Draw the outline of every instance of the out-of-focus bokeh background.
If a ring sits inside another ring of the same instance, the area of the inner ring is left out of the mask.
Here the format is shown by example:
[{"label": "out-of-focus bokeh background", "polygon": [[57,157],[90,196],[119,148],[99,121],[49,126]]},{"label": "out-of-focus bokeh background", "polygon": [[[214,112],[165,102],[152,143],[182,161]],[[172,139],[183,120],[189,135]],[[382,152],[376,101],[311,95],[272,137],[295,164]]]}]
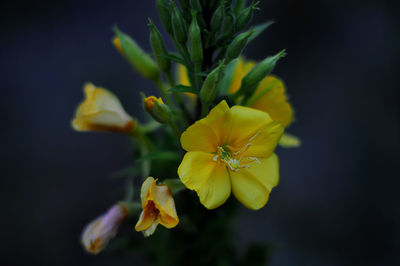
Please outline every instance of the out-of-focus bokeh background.
[{"label": "out-of-focus bokeh background", "polygon": [[[261,10],[255,17],[257,24],[273,18],[277,23],[249,46],[245,52],[248,58],[259,60],[286,47],[289,55],[279,62],[274,72],[285,80],[292,103],[296,110],[297,121],[288,130],[303,140],[301,149],[279,150],[281,168],[281,183],[273,192],[269,204],[259,212],[243,209],[237,226],[239,246],[254,241],[267,241],[277,243],[271,265],[400,265],[399,153],[400,149],[399,98],[399,10],[395,1],[327,1],[265,0],[260,4]],[[155,92],[153,85],[136,74],[111,45],[112,27],[116,24],[149,51],[147,18],[151,17],[159,25],[153,1],[120,0],[47,1],[14,1],[3,4],[1,15],[0,69],[1,167],[1,265],[122,265],[126,261],[140,266],[141,254],[130,255],[123,252],[109,252],[96,256],[87,255],[80,246],[79,236],[84,225],[122,197],[124,182],[109,175],[127,166],[132,158],[129,140],[116,134],[74,132],[69,125],[75,108],[82,98],[82,83],[91,81],[113,91],[119,96],[128,112],[140,118],[142,114],[139,91]],[[125,233],[132,236],[138,233],[125,229]]]}]

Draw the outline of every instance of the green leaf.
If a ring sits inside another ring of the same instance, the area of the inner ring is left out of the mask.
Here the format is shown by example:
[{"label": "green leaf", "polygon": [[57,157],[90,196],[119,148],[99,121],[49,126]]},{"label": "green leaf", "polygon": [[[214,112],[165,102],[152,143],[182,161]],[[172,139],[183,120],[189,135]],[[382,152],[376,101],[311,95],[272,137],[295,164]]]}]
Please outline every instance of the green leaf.
[{"label": "green leaf", "polygon": [[249,37],[248,42],[249,43],[257,37],[265,30],[270,26],[275,23],[273,20],[263,23],[258,25],[253,28],[253,34]]},{"label": "green leaf", "polygon": [[177,55],[172,53],[167,53],[169,54],[162,54],[158,56],[160,56],[171,60],[172,61],[185,65],[186,64],[184,60],[184,59]]},{"label": "green leaf", "polygon": [[128,176],[134,176],[140,173],[141,171],[142,170],[138,167],[136,166],[132,166],[127,168],[126,168],[111,174],[110,175],[111,178],[120,178]]},{"label": "green leaf", "polygon": [[171,151],[154,151],[156,152],[151,152],[137,159],[136,162],[140,162],[148,160],[160,160],[175,161],[179,161],[181,158],[181,156],[175,152]]},{"label": "green leaf", "polygon": [[185,185],[182,183],[180,179],[165,179],[163,183],[168,186],[171,190],[172,194],[174,195],[179,192],[185,189],[186,189]]},{"label": "green leaf", "polygon": [[198,93],[199,92],[192,87],[190,86],[186,86],[181,84],[176,86],[175,86],[169,89],[170,92],[185,92],[192,93],[197,95]]}]

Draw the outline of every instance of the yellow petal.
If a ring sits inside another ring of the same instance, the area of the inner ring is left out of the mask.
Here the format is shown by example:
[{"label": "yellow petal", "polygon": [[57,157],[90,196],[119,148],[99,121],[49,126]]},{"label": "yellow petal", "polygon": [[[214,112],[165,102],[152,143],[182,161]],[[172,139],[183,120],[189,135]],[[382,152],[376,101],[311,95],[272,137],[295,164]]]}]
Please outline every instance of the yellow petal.
[{"label": "yellow petal", "polygon": [[272,154],[283,132],[283,127],[278,123],[272,120],[267,113],[247,107],[239,106],[233,106],[231,110],[232,131],[228,143],[232,146],[237,149],[249,144],[249,146],[245,156],[258,157],[256,158],[268,157]]},{"label": "yellow petal", "polygon": [[250,70],[255,64],[255,62],[251,61],[246,61],[241,57],[238,62],[234,71],[234,72],[230,87],[229,92],[232,93],[236,92],[240,87],[241,86],[241,82],[243,78]]},{"label": "yellow petal", "polygon": [[96,88],[93,84],[89,83],[85,85],[84,89],[86,96],[85,100],[78,106],[76,113],[75,118],[72,122],[72,125],[75,130],[82,131],[113,131],[127,133],[133,129],[135,125],[133,118],[126,113],[117,97],[106,89],[100,88]]},{"label": "yellow petal", "polygon": [[231,180],[233,193],[240,202],[248,208],[255,210],[262,208],[267,202],[272,188],[278,184],[279,178],[279,169],[277,155],[273,155],[268,158],[260,159],[261,164],[257,165],[255,162],[247,169],[242,169],[237,172],[230,171]]},{"label": "yellow petal", "polygon": [[228,173],[226,167],[221,163],[213,161],[214,154],[193,151],[186,153],[178,170],[178,174],[185,186],[190,189],[196,191],[200,199],[200,201],[207,209],[213,209],[223,204],[229,197],[231,190],[231,186]]},{"label": "yellow petal", "polygon": [[223,100],[215,107],[214,107],[206,117],[196,122],[182,133],[181,138],[181,142],[182,148],[188,151],[193,151],[216,152],[217,146],[225,143],[230,133],[230,116],[230,110],[225,100]]},{"label": "yellow petal", "polygon": [[301,146],[301,140],[297,137],[293,135],[286,133],[284,133],[281,138],[279,142],[279,145],[285,148],[296,148]]},{"label": "yellow petal", "polygon": [[152,226],[156,219],[156,216],[152,215],[151,214],[144,211],[143,210],[136,225],[135,226],[135,230],[139,232],[147,229]]},{"label": "yellow petal", "polygon": [[147,198],[150,193],[150,188],[154,183],[155,185],[156,180],[152,177],[148,177],[143,183],[141,189],[141,194],[140,194],[142,205],[146,203],[146,196]]},{"label": "yellow petal", "polygon": [[[285,87],[282,81],[274,76],[269,76],[264,78],[257,88],[257,89],[254,95],[249,101],[251,103],[249,106],[263,111],[268,113],[274,121],[281,123],[285,128],[292,122],[293,118],[293,112],[292,108],[288,102],[287,97],[285,93]],[[265,94],[265,89],[267,91]]]},{"label": "yellow petal", "polygon": [[188,76],[186,67],[183,65],[179,64],[177,68],[177,77],[178,83],[187,86],[191,86],[191,85],[189,81],[189,77]]},{"label": "yellow petal", "polygon": [[159,211],[160,223],[167,228],[171,228],[176,226],[180,222],[176,212],[174,200],[171,193],[170,189],[165,185],[155,185],[150,188],[152,197],[154,201],[156,207]]}]

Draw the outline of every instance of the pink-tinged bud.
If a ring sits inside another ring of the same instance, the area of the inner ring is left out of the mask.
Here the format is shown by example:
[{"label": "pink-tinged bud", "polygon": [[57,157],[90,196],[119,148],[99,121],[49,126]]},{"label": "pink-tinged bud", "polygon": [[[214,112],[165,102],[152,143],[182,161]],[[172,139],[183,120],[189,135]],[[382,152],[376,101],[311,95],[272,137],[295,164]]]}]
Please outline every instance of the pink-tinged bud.
[{"label": "pink-tinged bud", "polygon": [[119,227],[126,217],[128,212],[126,207],[121,204],[117,204],[112,207],[104,214],[94,220],[87,225],[83,231],[81,237],[81,242],[87,252],[94,254],[97,254],[103,250],[107,245],[110,240],[116,236]]}]

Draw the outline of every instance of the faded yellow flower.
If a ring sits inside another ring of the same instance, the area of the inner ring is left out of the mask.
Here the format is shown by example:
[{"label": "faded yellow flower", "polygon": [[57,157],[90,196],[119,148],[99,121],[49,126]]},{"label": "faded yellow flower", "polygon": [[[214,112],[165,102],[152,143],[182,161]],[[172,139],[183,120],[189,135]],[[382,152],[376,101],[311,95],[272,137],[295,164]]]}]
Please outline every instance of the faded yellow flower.
[{"label": "faded yellow flower", "polygon": [[135,126],[135,122],[131,116],[126,113],[119,100],[113,93],[103,88],[97,87],[91,83],[89,83],[84,86],[84,90],[86,97],[84,101],[77,108],[74,120],[72,122],[72,127],[78,131],[109,131],[127,133],[131,132]]},{"label": "faded yellow flower", "polygon": [[144,236],[149,236],[153,234],[157,228],[158,224],[160,224],[169,229],[175,227],[179,223],[179,219],[176,212],[174,200],[171,193],[170,189],[165,185],[157,185],[156,180],[152,177],[148,177],[142,185],[141,192],[141,198],[142,206],[143,210],[137,223],[135,227],[136,232],[143,231]]},{"label": "faded yellow flower", "polygon": [[178,174],[183,184],[188,188],[197,192],[201,202],[206,208],[211,209],[218,207],[224,203],[230,195],[231,191],[240,202],[250,209],[259,209],[267,203],[271,189],[278,184],[279,176],[278,158],[273,152],[284,130],[281,124],[272,120],[267,113],[252,108],[240,106],[229,107],[226,102],[222,101],[204,118],[191,125],[181,136],[181,146],[187,151],[178,169]]},{"label": "faded yellow flower", "polygon": [[97,218],[87,225],[83,232],[81,236],[81,242],[88,253],[97,254],[103,250],[111,239],[114,238],[118,231],[120,224],[124,221],[127,216],[127,210],[125,206],[121,204],[116,204],[111,208],[103,215]]}]

